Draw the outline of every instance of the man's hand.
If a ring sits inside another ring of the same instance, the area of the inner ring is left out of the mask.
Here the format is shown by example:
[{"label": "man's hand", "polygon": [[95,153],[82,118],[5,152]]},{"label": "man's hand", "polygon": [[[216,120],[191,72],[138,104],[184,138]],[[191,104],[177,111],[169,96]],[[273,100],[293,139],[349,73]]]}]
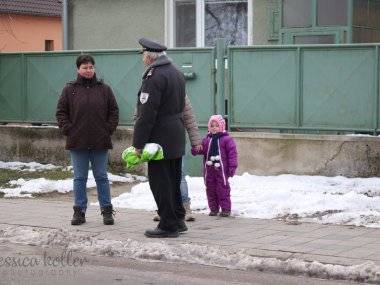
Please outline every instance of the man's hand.
[{"label": "man's hand", "polygon": [[136,154],[139,158],[140,157],[142,153],[142,149],[135,149]]},{"label": "man's hand", "polygon": [[194,149],[198,152],[203,150],[203,146],[201,144],[199,145],[194,146]]}]

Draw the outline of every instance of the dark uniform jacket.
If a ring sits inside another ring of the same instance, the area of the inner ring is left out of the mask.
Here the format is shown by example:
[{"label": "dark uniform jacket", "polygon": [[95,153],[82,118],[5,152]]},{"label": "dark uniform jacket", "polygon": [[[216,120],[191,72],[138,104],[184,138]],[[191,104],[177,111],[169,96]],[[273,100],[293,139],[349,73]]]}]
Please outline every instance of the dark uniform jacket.
[{"label": "dark uniform jacket", "polygon": [[78,75],[77,80],[67,83],[63,90],[57,105],[56,116],[59,128],[62,130],[63,134],[67,136],[66,143],[66,149],[112,149],[111,135],[115,130],[118,124],[119,116],[119,111],[117,103],[110,87],[102,81],[97,80],[96,76],[90,79],[84,78]]},{"label": "dark uniform jacket", "polygon": [[183,75],[171,62],[167,56],[161,56],[147,69],[143,76],[142,85],[138,93],[137,108],[137,115],[134,127],[133,146],[138,149],[142,149],[146,143],[159,143],[163,148],[165,159],[173,159],[183,157],[185,150],[185,131],[182,117],[185,103],[185,80]]}]

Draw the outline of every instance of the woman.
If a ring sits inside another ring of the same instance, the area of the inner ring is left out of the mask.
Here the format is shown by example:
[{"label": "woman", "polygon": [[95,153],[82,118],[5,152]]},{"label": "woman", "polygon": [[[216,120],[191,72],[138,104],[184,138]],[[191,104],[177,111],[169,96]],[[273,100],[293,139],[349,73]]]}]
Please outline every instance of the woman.
[{"label": "woman", "polygon": [[119,116],[118,106],[112,91],[110,87],[102,81],[97,79],[95,72],[95,61],[93,57],[89,55],[81,55],[76,59],[77,73],[77,79],[66,84],[59,99],[57,107],[56,116],[59,128],[66,137],[66,147],[70,152],[71,159],[74,172],[74,214],[70,224],[75,225],[79,225],[85,223],[85,215],[88,201],[86,190],[87,177],[90,163],[97,187],[98,197],[104,224],[109,225],[114,224],[113,213],[113,208],[111,203],[110,188],[107,174],[108,150],[112,148],[111,136],[118,124]]}]

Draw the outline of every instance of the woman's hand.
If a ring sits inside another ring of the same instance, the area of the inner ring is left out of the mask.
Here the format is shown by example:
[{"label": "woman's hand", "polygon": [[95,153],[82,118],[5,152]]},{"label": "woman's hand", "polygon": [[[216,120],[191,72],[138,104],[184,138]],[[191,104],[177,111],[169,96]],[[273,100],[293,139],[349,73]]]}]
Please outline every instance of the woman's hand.
[{"label": "woman's hand", "polygon": [[202,151],[203,150],[203,146],[201,144],[199,145],[194,146],[194,149],[198,152]]}]

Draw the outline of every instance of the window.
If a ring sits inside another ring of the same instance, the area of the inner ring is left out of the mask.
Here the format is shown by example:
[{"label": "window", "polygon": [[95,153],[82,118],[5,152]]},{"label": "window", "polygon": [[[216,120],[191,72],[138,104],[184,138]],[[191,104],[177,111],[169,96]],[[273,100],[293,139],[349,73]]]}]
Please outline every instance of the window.
[{"label": "window", "polygon": [[354,27],[353,30],[353,42],[356,43],[369,43],[380,42],[380,30],[371,29],[362,27]]},{"label": "window", "polygon": [[354,0],[353,13],[353,42],[358,43],[363,43],[380,42],[380,0]]},{"label": "window", "polygon": [[229,45],[247,45],[249,42],[250,22],[249,17],[251,17],[250,7],[252,0],[167,0],[169,12],[168,32],[167,36],[169,41],[168,45],[176,47],[192,47],[215,46],[217,38],[223,38],[227,39]]},{"label": "window", "polygon": [[54,41],[52,40],[45,40],[45,51],[53,51],[54,49]]},{"label": "window", "polygon": [[196,6],[194,1],[175,1],[175,28],[176,26],[175,33],[175,47],[187,47],[196,46]]},{"label": "window", "polygon": [[374,1],[370,1],[368,10],[369,12],[369,26],[372,27],[373,27],[379,30],[380,28],[380,1],[376,0]]},{"label": "window", "polygon": [[354,26],[359,26],[370,27],[380,29],[380,0],[354,0],[354,4],[353,23]]},{"label": "window", "polygon": [[347,0],[317,0],[317,26],[347,26],[348,1]]},{"label": "window", "polygon": [[312,0],[283,0],[283,27],[287,27],[289,28],[296,27],[310,27],[311,25],[312,2]]},{"label": "window", "polygon": [[368,0],[354,0],[353,9],[353,25],[358,26],[366,26],[368,23]]},{"label": "window", "polygon": [[205,7],[205,46],[215,46],[216,40],[218,38],[226,38],[229,45],[247,45],[247,1],[228,1],[206,0]]}]

